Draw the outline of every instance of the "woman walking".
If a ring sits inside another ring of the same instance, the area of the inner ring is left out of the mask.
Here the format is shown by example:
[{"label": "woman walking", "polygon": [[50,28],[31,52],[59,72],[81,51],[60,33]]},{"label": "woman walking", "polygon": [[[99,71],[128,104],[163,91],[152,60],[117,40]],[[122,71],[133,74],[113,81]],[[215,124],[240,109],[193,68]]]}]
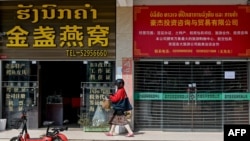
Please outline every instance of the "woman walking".
[{"label": "woman walking", "polygon": [[115,128],[116,125],[124,126],[128,132],[129,133],[125,136],[128,137],[133,137],[134,135],[134,134],[130,127],[128,120],[127,120],[125,115],[126,107],[128,105],[124,105],[124,101],[127,96],[126,92],[124,88],[124,80],[122,79],[117,79],[115,82],[117,89],[116,93],[112,94],[109,95],[109,99],[111,100],[113,106],[114,112],[112,117],[110,121],[111,127],[109,132],[105,134],[108,136],[113,136],[113,132]]}]

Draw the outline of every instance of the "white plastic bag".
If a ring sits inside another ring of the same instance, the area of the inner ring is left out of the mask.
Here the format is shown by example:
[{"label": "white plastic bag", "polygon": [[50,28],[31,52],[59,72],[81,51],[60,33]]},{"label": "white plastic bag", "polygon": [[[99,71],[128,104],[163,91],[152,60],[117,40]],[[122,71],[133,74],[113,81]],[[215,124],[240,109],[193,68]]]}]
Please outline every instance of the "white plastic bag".
[{"label": "white plastic bag", "polygon": [[102,106],[97,106],[95,113],[92,119],[92,126],[99,126],[105,123],[106,120],[105,115],[101,107]]}]

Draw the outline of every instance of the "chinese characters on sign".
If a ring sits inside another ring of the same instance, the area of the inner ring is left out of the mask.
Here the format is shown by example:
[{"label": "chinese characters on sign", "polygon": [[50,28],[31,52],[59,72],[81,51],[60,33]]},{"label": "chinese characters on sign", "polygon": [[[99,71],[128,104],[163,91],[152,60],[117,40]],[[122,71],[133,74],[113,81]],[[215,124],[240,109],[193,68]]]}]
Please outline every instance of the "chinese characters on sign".
[{"label": "chinese characters on sign", "polygon": [[250,16],[250,12],[248,12],[249,6],[222,6],[198,6],[191,6],[187,7],[181,6],[134,6],[134,56],[138,57],[179,57],[250,57],[249,49],[250,49],[248,41],[249,40],[250,28],[249,29],[250,19],[244,18]]},{"label": "chinese characters on sign", "polygon": [[[31,45],[35,48],[55,48],[58,46],[63,47],[67,46],[68,48],[73,47],[79,47],[81,48],[85,46],[83,37],[84,33],[83,32],[84,30],[82,26],[73,25],[73,26],[66,25],[66,26],[59,27],[61,32],[60,33],[60,44],[58,45],[55,44],[55,30],[53,27],[47,26],[46,27],[40,26],[37,28],[35,28],[33,33],[34,37],[33,36],[34,43]],[[7,36],[8,42],[5,47],[14,48],[26,48],[30,46],[27,41],[28,39],[29,32],[19,26],[15,26],[15,27],[7,32],[8,38]],[[109,27],[102,27],[99,25],[97,25],[93,27],[87,27],[86,29],[89,36],[88,41],[87,47],[91,47],[99,43],[101,47],[107,47],[108,45],[108,40],[107,36],[109,33]]]},{"label": "chinese characters on sign", "polygon": [[36,104],[36,97],[37,87],[38,89],[37,81],[30,81],[30,79],[26,80],[30,76],[29,65],[29,64],[22,62],[10,63],[12,62],[7,62],[2,66],[4,66],[2,88],[3,86],[3,93],[5,94],[6,104],[5,102],[6,109],[8,112],[17,111],[22,111],[25,106],[37,105]]},{"label": "chinese characters on sign", "polygon": [[17,76],[26,76],[30,75],[29,69],[27,65],[28,64],[22,63],[6,63],[4,67],[5,67],[5,72],[4,72],[6,76],[6,77]]},{"label": "chinese characters on sign", "polygon": [[[84,47],[84,35],[83,31],[87,30],[86,31],[89,36],[88,41],[87,47],[91,47],[99,43],[101,47],[108,47],[108,39],[107,35],[109,34],[109,27],[102,27],[99,25],[94,26],[90,26],[83,30],[83,26],[71,25],[73,26],[66,25],[60,27],[60,41],[59,45],[55,45],[56,36],[55,31],[59,31],[50,26],[40,26],[35,28],[33,32],[33,39],[34,41],[32,45],[35,48],[54,48],[58,46],[63,47],[67,46],[68,47],[80,47],[80,48]],[[62,20],[65,19],[69,20],[73,18],[80,20],[84,20],[88,18],[87,15],[88,13],[86,9],[74,9],[76,10],[68,9],[58,9],[57,12],[52,8],[57,8],[57,5],[42,5],[43,9],[40,11],[32,5],[25,6],[19,3],[17,13],[17,18],[20,20],[27,20],[31,19],[31,15],[28,11],[33,11],[34,15],[32,23],[36,23],[40,20],[58,19]],[[7,42],[6,47],[17,48],[28,47],[30,46],[27,41],[30,33],[21,27],[19,26],[15,26],[7,32],[8,44]],[[90,4],[85,4],[83,8],[88,8],[92,13],[92,18],[93,20],[97,18],[97,9],[92,9]],[[41,13],[42,17],[39,17],[39,12]],[[51,12],[51,15],[48,15],[48,12]],[[67,56],[71,56],[68,54],[67,52]]]},{"label": "chinese characters on sign", "polygon": [[89,87],[89,92],[88,94],[89,96],[87,104],[88,102],[88,110],[90,113],[90,115],[94,114],[96,107],[101,105],[102,104],[102,100],[104,99],[106,99],[104,98],[108,96],[108,94],[112,93],[112,90],[109,86],[108,88],[109,84],[104,83],[102,87],[101,85],[103,84],[97,83],[99,84],[95,83],[92,83],[92,85],[93,86]]},{"label": "chinese characters on sign", "polygon": [[17,111],[21,111],[26,107],[36,106],[37,103],[36,94],[38,90],[37,83],[39,82],[35,81],[4,81],[3,84],[3,92],[5,93],[6,97],[6,102],[5,107],[6,105],[6,110],[9,112]]},{"label": "chinese characters on sign", "polygon": [[[90,121],[89,125],[94,127],[99,126],[109,126],[107,123],[109,119],[112,114],[112,110],[108,111],[104,110],[101,109],[101,105],[103,101],[109,94],[114,93],[115,89],[114,84],[113,86],[112,82],[83,82],[82,85],[84,96],[86,98],[85,103],[86,101],[86,112],[81,113],[87,116],[85,117]],[[95,122],[99,122],[99,125],[95,124]]]},{"label": "chinese characters on sign", "polygon": [[88,77],[90,78],[88,78],[89,82],[111,82],[112,80],[112,75],[113,67],[112,62],[95,61],[92,61],[88,63],[88,75],[89,73]]},{"label": "chinese characters on sign", "polygon": [[150,17],[155,18],[164,18],[162,19],[151,19],[150,22],[150,26],[176,26],[180,27],[185,26],[209,26],[207,27],[214,26],[238,26],[238,14],[236,11],[222,12],[216,12],[214,13],[210,11],[192,12],[187,12],[183,10],[181,10],[175,13],[173,12],[169,13],[170,12],[151,11],[150,16]]},{"label": "chinese characters on sign", "polygon": [[[71,59],[78,58],[111,58],[115,57],[112,50],[115,50],[115,44],[116,12],[116,0],[107,0],[103,6],[102,0],[96,1],[87,0],[83,3],[79,1],[68,2],[66,1],[54,2],[49,4],[41,1],[35,1],[34,3],[26,2],[19,3],[13,2],[1,2],[1,17],[3,25],[3,30],[6,34],[6,38],[4,42],[3,55],[9,58],[21,58],[17,54],[13,54],[11,50],[18,50],[18,52],[24,52],[29,55],[27,57],[32,58],[32,55],[37,57],[39,56],[44,57],[60,58],[63,54],[64,58],[70,57]],[[37,53],[37,56],[32,54],[32,52]]]},{"label": "chinese characters on sign", "polygon": [[5,105],[9,112],[14,111],[22,111],[24,106],[24,104],[26,97],[26,92],[29,91],[25,88],[21,88],[16,86],[13,86],[13,83],[15,82],[8,82],[10,83],[5,82],[4,87],[6,87],[6,105]]}]

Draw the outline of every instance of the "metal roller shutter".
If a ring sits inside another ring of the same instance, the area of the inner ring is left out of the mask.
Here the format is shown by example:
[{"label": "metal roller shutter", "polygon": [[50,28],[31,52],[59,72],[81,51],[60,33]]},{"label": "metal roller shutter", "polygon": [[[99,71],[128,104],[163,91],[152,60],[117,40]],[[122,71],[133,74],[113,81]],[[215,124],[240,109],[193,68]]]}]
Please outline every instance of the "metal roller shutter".
[{"label": "metal roller shutter", "polygon": [[144,129],[157,130],[194,130],[198,129],[213,130],[222,130],[224,124],[249,124],[249,110],[248,81],[248,63],[240,61],[239,62],[225,61],[220,62],[214,61],[202,61],[198,62],[192,61],[169,61],[164,63],[164,61],[135,61],[134,81],[135,99],[135,128],[142,130]]}]

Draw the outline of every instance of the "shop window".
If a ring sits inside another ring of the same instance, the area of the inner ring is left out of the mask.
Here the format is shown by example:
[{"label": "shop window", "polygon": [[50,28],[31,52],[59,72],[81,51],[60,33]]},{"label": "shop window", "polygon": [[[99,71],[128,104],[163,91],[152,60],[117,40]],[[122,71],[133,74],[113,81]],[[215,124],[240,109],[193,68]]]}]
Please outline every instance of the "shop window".
[{"label": "shop window", "polygon": [[37,64],[33,62],[27,61],[3,61],[2,68],[2,83],[3,105],[4,109],[2,109],[4,117],[9,119],[8,127],[11,119],[16,118],[20,116],[19,112],[23,111],[26,107],[26,109],[32,107],[37,106],[38,83],[37,78]]},{"label": "shop window", "polygon": [[106,111],[101,108],[102,101],[111,93],[115,91],[114,85],[115,69],[115,62],[107,61],[88,61],[85,65],[87,72],[86,78],[86,82],[82,82],[81,85],[82,90],[81,107],[81,113],[79,117],[80,118],[78,123],[84,126],[84,130],[87,131],[107,131],[109,130],[109,126],[108,122],[112,112],[111,110]]}]

